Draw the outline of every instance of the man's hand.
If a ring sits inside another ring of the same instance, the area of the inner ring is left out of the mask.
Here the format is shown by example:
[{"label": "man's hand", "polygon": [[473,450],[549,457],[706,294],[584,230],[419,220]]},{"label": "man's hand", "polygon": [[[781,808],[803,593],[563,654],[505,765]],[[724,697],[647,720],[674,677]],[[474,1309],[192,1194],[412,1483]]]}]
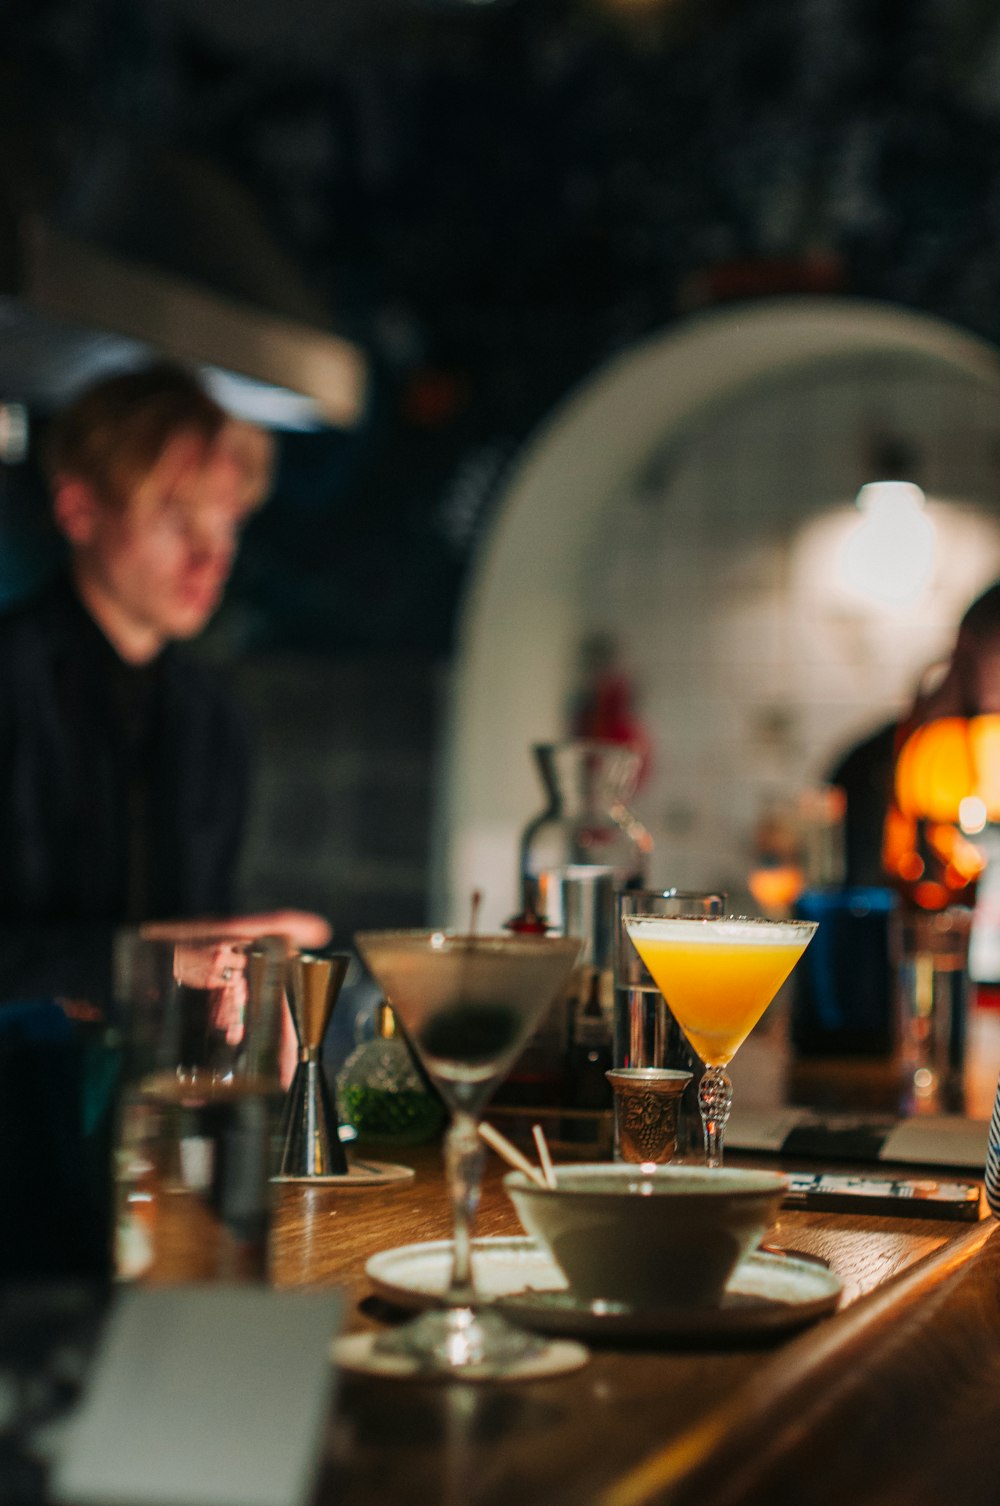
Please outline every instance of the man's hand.
[{"label": "man's hand", "polygon": [[[238,943],[264,936],[281,936],[291,949],[312,950],[326,946],[333,930],[326,918],[311,912],[283,909],[232,917],[177,921],[148,922],[139,929],[143,939],[175,941],[174,975],[178,982],[192,987],[217,990],[212,1016],[214,1025],[225,1033],[227,1044],[238,1045],[242,1038],[244,1013],[249,990],[245,975],[246,959]],[[287,1086],[296,1066],[298,1046],[287,1003],[283,1007],[280,1075],[283,1085]]]},{"label": "man's hand", "polygon": [[215,991],[215,997],[212,1002],[212,1024],[224,1034],[228,1045],[238,1045],[243,1036],[243,1018],[248,995],[248,986],[245,974],[246,956],[238,945],[221,941],[200,945],[194,941],[178,944],[174,951],[173,971],[176,982],[189,987]]},{"label": "man's hand", "polygon": [[283,936],[290,947],[306,950],[322,948],[330,941],[333,929],[325,918],[315,913],[289,909],[278,909],[232,917],[207,917],[194,920],[148,922],[141,926],[140,935],[149,940],[176,940],[196,942],[222,938],[249,939],[269,935]]}]

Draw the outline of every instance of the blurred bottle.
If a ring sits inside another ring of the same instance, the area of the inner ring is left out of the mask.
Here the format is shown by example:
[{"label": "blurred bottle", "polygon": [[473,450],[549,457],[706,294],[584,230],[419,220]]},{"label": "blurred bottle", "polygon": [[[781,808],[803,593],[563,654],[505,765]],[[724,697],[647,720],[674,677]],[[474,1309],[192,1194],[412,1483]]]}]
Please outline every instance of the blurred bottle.
[{"label": "blurred bottle", "polygon": [[815,785],[807,788],[800,793],[798,804],[801,839],[801,860],[806,889],[827,890],[844,885],[846,870],[845,843],[846,798],[842,789],[833,785]]},{"label": "blurred bottle", "polygon": [[[495,1090],[492,1100],[497,1106],[554,1107],[564,1104],[566,1089],[566,1067],[576,988],[575,981],[579,968],[574,973],[536,1026],[511,1069]],[[506,929],[519,934],[546,935],[551,929],[546,916],[539,914],[530,898],[524,909],[505,923]]]},{"label": "blurred bottle", "polygon": [[748,878],[748,888],[764,915],[775,919],[789,916],[803,891],[827,892],[842,885],[845,877],[845,823],[846,803],[843,791],[830,784],[807,787],[795,798],[776,797],[765,800],[754,833],[754,863]]},{"label": "blurred bottle", "polygon": [[338,1108],[341,1121],[354,1129],[359,1140],[402,1145],[415,1145],[431,1140],[441,1131],[446,1115],[440,1099],[422,1076],[406,1042],[397,1030],[395,1017],[387,1002],[381,1001],[376,1008],[374,1037],[360,1043],[348,1057],[336,1079]]},{"label": "blurred bottle", "polygon": [[898,900],[893,890],[874,887],[849,887],[802,891],[794,911],[799,918],[818,921],[818,931],[792,976],[791,1041],[797,1057],[863,1057],[889,1059],[893,1051],[896,983],[895,920]]},{"label": "blurred bottle", "polygon": [[819,786],[805,790],[797,801],[798,846],[803,886],[792,907],[797,917],[818,922],[818,931],[792,976],[791,1043],[797,1058],[863,1057],[887,1060],[894,1050],[896,977],[895,918],[898,900],[894,891],[885,887],[844,885],[846,797],[838,786]]},{"label": "blurred bottle", "polygon": [[612,1031],[610,1018],[603,1005],[601,996],[602,974],[597,968],[588,968],[589,979],[586,995],[579,1002],[573,1027],[567,1067],[567,1093],[568,1107],[583,1110],[611,1110],[613,1102],[612,1088],[605,1074],[612,1068]]}]

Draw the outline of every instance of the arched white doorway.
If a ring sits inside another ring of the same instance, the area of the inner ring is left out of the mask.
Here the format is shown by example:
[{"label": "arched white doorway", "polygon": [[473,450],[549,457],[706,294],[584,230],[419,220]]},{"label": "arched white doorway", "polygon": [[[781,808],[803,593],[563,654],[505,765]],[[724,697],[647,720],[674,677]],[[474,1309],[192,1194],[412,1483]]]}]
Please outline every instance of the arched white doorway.
[{"label": "arched white doorway", "polygon": [[465,917],[470,890],[484,890],[483,924],[498,925],[516,904],[517,842],[522,825],[540,802],[528,749],[530,744],[563,735],[566,690],[572,678],[579,639],[586,561],[609,504],[666,446],[711,409],[778,377],[839,359],[890,355],[994,388],[1000,397],[1000,355],[989,345],[937,320],[900,309],[843,299],[795,299],[724,310],[690,320],[629,350],[572,393],[528,446],[500,504],[493,530],[484,541],[464,602],[451,693],[439,805],[434,919],[456,924]]}]

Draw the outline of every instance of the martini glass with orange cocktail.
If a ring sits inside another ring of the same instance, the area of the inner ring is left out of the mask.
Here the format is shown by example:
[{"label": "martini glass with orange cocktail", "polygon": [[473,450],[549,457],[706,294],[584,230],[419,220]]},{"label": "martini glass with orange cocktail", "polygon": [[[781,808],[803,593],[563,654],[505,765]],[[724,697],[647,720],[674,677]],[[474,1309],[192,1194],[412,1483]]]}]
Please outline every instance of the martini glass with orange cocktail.
[{"label": "martini glass with orange cocktail", "polygon": [[633,945],[655,981],[684,1034],[706,1067],[698,1091],[707,1165],[722,1166],[725,1130],[732,1103],[732,1082],[724,1070],[786,980],[816,930],[816,922],[735,917],[701,918],[669,918],[642,914],[625,917],[622,922]]}]

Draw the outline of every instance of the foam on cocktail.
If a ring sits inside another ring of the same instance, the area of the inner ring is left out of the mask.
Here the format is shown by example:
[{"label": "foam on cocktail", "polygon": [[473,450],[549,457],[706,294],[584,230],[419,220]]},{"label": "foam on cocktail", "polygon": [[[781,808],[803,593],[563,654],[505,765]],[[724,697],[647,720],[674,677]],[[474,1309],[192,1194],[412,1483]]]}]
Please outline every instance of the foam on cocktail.
[{"label": "foam on cocktail", "polygon": [[730,916],[718,917],[671,917],[639,915],[628,917],[626,924],[634,942],[638,928],[643,939],[675,941],[681,939],[690,944],[718,945],[722,941],[751,947],[794,946],[800,956],[814,927],[809,923]]}]

